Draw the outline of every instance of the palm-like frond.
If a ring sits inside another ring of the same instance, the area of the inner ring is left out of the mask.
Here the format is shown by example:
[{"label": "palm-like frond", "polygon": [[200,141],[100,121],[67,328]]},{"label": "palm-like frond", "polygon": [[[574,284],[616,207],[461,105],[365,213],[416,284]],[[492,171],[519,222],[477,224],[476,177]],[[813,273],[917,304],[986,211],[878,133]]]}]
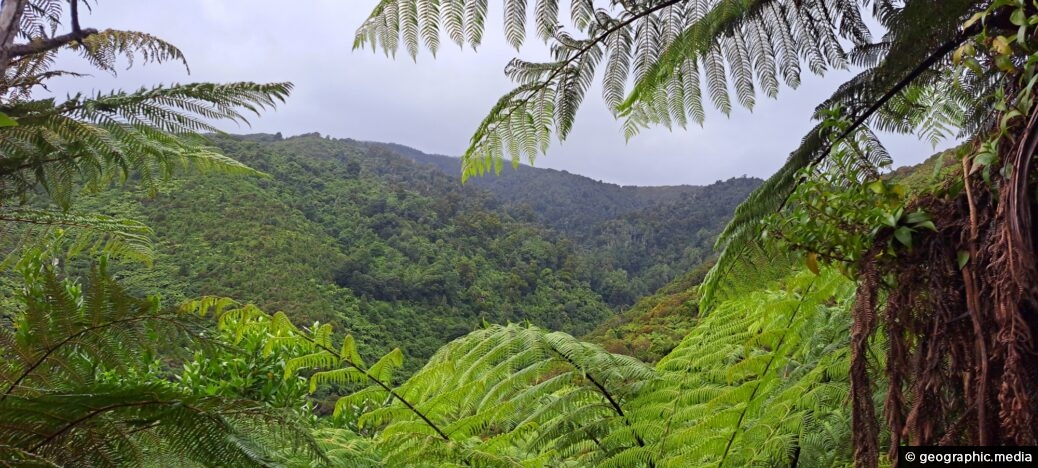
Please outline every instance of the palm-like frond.
[{"label": "palm-like frond", "polygon": [[[58,105],[53,100],[15,101],[1,108],[3,112],[17,121],[18,125],[0,128],[0,195],[5,201],[0,218],[11,221],[78,227],[103,234],[93,240],[106,244],[110,252],[148,260],[149,243],[142,228],[131,222],[69,212],[76,194],[82,189],[99,190],[116,181],[134,180],[152,192],[177,169],[186,168],[260,176],[264,175],[224,155],[198,132],[217,132],[210,122],[219,118],[245,123],[245,112],[256,113],[284,99],[292,88],[289,83],[259,84],[246,82],[219,85],[206,83],[155,87],[131,93],[116,92],[89,97],[75,96]],[[41,192],[60,209],[47,211],[20,209],[17,202]]]},{"label": "palm-like frond", "polygon": [[233,466],[267,466],[270,461],[262,448],[253,444],[251,439],[235,425],[244,421],[272,423],[277,422],[269,410],[248,402],[236,402],[223,399],[196,397],[160,383],[93,384],[70,388],[66,391],[29,396],[12,396],[1,403],[7,427],[5,442],[27,448],[61,465],[94,466],[122,466],[139,463],[160,454],[150,454],[142,444],[148,440],[148,436],[161,438],[162,443],[149,450],[174,453],[183,460],[205,463],[217,460]]},{"label": "palm-like frond", "polygon": [[[76,193],[83,188],[98,190],[115,181],[135,180],[154,191],[159,181],[170,176],[175,169],[187,167],[253,175],[263,175],[220,153],[201,134],[219,132],[214,122],[221,119],[247,125],[247,113],[256,114],[285,100],[292,87],[290,83],[261,84],[246,82],[222,84],[201,83],[158,86],[133,92],[117,91],[86,96],[78,94],[61,101],[34,98],[33,91],[54,77],[78,74],[52,69],[57,52],[68,48],[82,55],[93,67],[114,73],[119,60],[146,62],[178,61],[188,65],[181,51],[164,40],[142,32],[80,28],[77,8],[91,5],[83,1],[22,0],[5,4],[18,22],[10,25],[25,42],[4,47],[0,93],[5,98],[0,110],[12,125],[0,127],[0,190],[5,220],[33,221],[22,214],[7,211],[16,209],[34,195],[41,192],[64,213],[33,211],[32,219],[74,226],[92,223],[96,228],[112,220],[98,218],[91,221],[68,213]],[[131,247],[141,253],[145,251],[129,225],[125,223],[118,239],[132,240]],[[72,29],[68,34],[56,34],[59,28],[66,25]],[[65,23],[61,16],[68,10],[71,20]]]},{"label": "palm-like frond", "polygon": [[71,201],[73,189],[79,184],[95,187],[103,186],[113,179],[135,175],[147,188],[170,174],[174,168],[185,166],[250,174],[259,174],[208,146],[198,132],[218,131],[208,122],[216,119],[245,120],[240,110],[256,112],[285,98],[292,87],[287,83],[264,84],[236,83],[219,85],[202,83],[143,89],[134,93],[115,92],[90,98],[75,96],[60,104],[47,100],[16,103],[2,110],[20,124],[0,129],[0,176],[6,183],[8,198],[41,185],[58,205],[66,208]]},{"label": "palm-like frond", "polygon": [[[642,393],[632,404],[634,418],[653,421],[659,429],[658,438],[654,439],[652,457],[656,465],[713,466],[784,466],[797,464],[792,455],[823,460],[825,467],[850,460],[849,412],[842,408],[849,388],[845,371],[850,357],[847,351],[849,302],[853,292],[851,283],[830,271],[819,277],[803,273],[787,276],[784,288],[762,290],[720,303],[657,367],[666,383]],[[841,433],[826,439],[822,427],[841,426]],[[625,466],[622,453],[611,460],[608,466]],[[812,447],[803,442],[811,438],[826,440]]]}]

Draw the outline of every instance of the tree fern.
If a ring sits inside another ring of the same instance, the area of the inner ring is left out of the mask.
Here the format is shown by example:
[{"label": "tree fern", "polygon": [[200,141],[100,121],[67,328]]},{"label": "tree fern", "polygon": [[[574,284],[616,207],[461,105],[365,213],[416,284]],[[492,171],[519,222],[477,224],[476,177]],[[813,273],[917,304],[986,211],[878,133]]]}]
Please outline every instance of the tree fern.
[{"label": "tree fern", "polygon": [[[580,36],[560,26],[558,0],[539,0],[534,8],[535,30],[551,45],[551,61],[540,63],[514,59],[505,72],[520,85],[499,101],[477,130],[464,157],[465,177],[501,167],[496,159],[508,154],[514,163],[546,147],[551,132],[564,140],[593,76],[604,58],[603,98],[625,120],[625,128],[630,136],[647,123],[702,122],[700,75],[689,71],[702,70],[715,105],[726,113],[730,110],[729,86],[734,87],[736,100],[745,107],[753,107],[758,84],[772,97],[778,92],[777,68],[790,87],[799,84],[799,62],[806,59],[812,71],[820,73],[830,68],[844,68],[849,63],[841,39],[859,45],[866,45],[870,38],[856,2],[809,0],[792,5],[776,1],[703,0],[613,3],[611,8],[596,8],[592,1],[572,1],[568,20]],[[416,31],[426,31],[425,43],[434,53],[436,43],[428,38],[442,24],[453,41],[477,47],[481,41],[487,13],[487,0],[456,0],[439,9],[439,0],[386,0],[379,3],[356,33],[355,48],[369,45],[393,54],[402,44],[413,57],[422,45]],[[509,0],[503,2],[506,39],[516,48],[527,38],[527,0]],[[627,77],[632,76],[637,84],[628,90]],[[538,113],[548,110],[551,119],[538,118]]]},{"label": "tree fern", "polygon": [[[80,1],[10,0],[0,5],[0,97],[0,201],[0,218],[26,234],[53,241],[26,244],[25,257],[15,265],[27,280],[17,296],[26,306],[5,316],[12,321],[0,325],[0,413],[4,414],[0,439],[2,457],[30,465],[113,466],[152,464],[216,463],[237,466],[267,465],[286,454],[321,462],[321,452],[295,415],[247,400],[206,396],[169,381],[152,362],[159,353],[157,335],[169,341],[163,352],[200,336],[201,322],[178,310],[162,308],[156,298],[139,299],[128,294],[100,268],[94,271],[86,285],[57,277],[58,253],[69,256],[88,248],[92,253],[148,258],[150,229],[138,223],[70,210],[78,191],[102,189],[112,182],[135,179],[150,189],[181,166],[259,175],[209,146],[201,133],[217,130],[210,122],[219,118],[246,124],[244,112],[255,113],[285,99],[292,85],[241,83],[176,85],[90,96],[74,95],[62,101],[34,98],[34,90],[57,76],[82,76],[53,68],[55,55],[62,49],[73,49],[96,68],[114,73],[119,58],[149,62],[186,61],[177,47],[143,32],[90,29],[79,24]],[[70,228],[71,234],[58,230],[44,236],[33,226]]]},{"label": "tree fern", "polygon": [[420,371],[396,387],[378,367],[399,365],[394,353],[366,367],[352,339],[336,340],[325,325],[296,329],[283,314],[267,315],[255,308],[210,298],[190,306],[194,311],[215,310],[230,330],[252,327],[266,329],[270,340],[296,340],[310,349],[287,363],[286,372],[309,374],[312,388],[354,388],[336,403],[336,419],[342,424],[355,425],[355,431],[339,432],[346,440],[342,455],[363,464],[375,461],[389,465],[433,465],[538,466],[549,465],[654,466],[748,465],[791,466],[800,462],[834,466],[850,462],[848,379],[849,302],[853,296],[853,283],[827,269],[819,277],[809,272],[793,274],[771,288],[722,301],[655,370],[629,357],[615,355],[561,333],[520,325],[486,326],[441,348]]},{"label": "tree fern", "polygon": [[722,464],[726,466],[796,464],[790,453],[828,466],[850,460],[849,413],[847,409],[848,307],[853,285],[829,271],[819,278],[804,273],[787,279],[785,289],[758,292],[725,302],[693,331],[653,372],[627,358],[610,355],[564,335],[511,325],[478,331],[445,347],[397,391],[433,420],[455,429],[446,431],[453,442],[467,444],[464,451],[424,430],[415,416],[393,404],[366,411],[360,416],[381,424],[374,442],[390,465],[418,457],[427,461],[494,460],[502,463],[642,466]]},{"label": "tree fern", "polygon": [[[847,377],[848,302],[852,292],[851,283],[828,271],[819,278],[807,273],[788,277],[785,289],[760,291],[723,302],[699,323],[679,347],[658,364],[662,384],[648,389],[632,402],[632,418],[651,422],[660,428],[652,440],[649,459],[658,465],[713,466],[743,466],[752,465],[785,466],[797,464],[790,454],[825,461],[822,466],[850,460],[849,411],[843,408],[848,390]],[[623,451],[608,460],[607,466],[629,466]],[[843,429],[835,438],[818,432],[821,428],[834,426]],[[803,445],[803,441],[814,438],[814,445]]]},{"label": "tree fern", "polygon": [[[175,84],[130,92],[116,91],[88,96],[78,94],[63,100],[35,98],[34,89],[59,76],[82,76],[53,68],[55,55],[62,49],[73,49],[97,69],[115,73],[117,60],[149,62],[186,61],[181,51],[171,44],[146,33],[80,27],[78,11],[80,1],[11,0],[3,5],[8,23],[0,25],[0,30],[12,40],[0,45],[0,96],[5,97],[0,112],[7,116],[8,125],[0,127],[0,195],[3,200],[0,216],[7,220],[73,227],[89,226],[85,233],[101,230],[95,240],[116,248],[112,241],[123,241],[120,249],[147,258],[146,242],[142,242],[140,226],[125,220],[113,220],[69,213],[75,195],[82,189],[99,190],[114,181],[136,180],[150,190],[176,169],[185,167],[255,175],[261,174],[221,154],[200,134],[218,131],[212,122],[219,119],[247,124],[246,113],[255,114],[284,100],[292,88],[290,83]],[[39,205],[28,211],[24,201],[42,194],[57,208],[45,212]],[[71,30],[65,34],[57,34],[63,26]]]},{"label": "tree fern", "polygon": [[246,401],[200,396],[157,376],[147,363],[159,352],[155,335],[172,342],[198,335],[203,323],[175,309],[161,308],[157,298],[138,299],[128,294],[101,268],[95,270],[85,285],[59,279],[43,258],[22,267],[29,281],[21,296],[26,308],[14,315],[13,323],[0,328],[0,411],[4,414],[0,446],[28,461],[38,460],[61,465],[92,466],[118,466],[141,463],[171,454],[203,464],[216,460],[238,466],[266,465],[271,455],[268,447],[298,447],[313,457],[320,457],[320,451],[292,415]]}]

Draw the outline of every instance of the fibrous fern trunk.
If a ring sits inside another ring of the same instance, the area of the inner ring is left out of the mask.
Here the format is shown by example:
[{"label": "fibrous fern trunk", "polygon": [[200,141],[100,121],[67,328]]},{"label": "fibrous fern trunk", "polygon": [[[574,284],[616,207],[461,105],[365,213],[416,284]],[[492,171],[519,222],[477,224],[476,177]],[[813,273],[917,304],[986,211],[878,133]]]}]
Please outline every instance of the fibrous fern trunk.
[{"label": "fibrous fern trunk", "polygon": [[[1038,443],[1038,398],[1038,347],[1034,338],[1038,330],[1038,240],[1032,220],[1038,205],[1033,199],[1035,151],[1038,146],[1038,110],[1034,109],[1011,128],[1000,153],[1002,176],[992,176],[989,184],[973,158],[983,145],[979,143],[964,157],[961,178],[962,189],[955,196],[921,198],[916,204],[933,214],[939,232],[925,239],[916,249],[894,258],[870,254],[863,272],[878,271],[878,276],[863,275],[855,309],[855,354],[852,369],[865,370],[868,364],[864,346],[879,324],[889,340],[886,374],[888,381],[885,418],[891,433],[889,457],[896,461],[898,445],[1033,445]],[[857,435],[857,462],[863,466],[877,466],[879,429],[872,414],[870,375],[852,371]],[[885,282],[892,285],[883,305],[875,301]],[[884,309],[880,323],[876,316]]]}]

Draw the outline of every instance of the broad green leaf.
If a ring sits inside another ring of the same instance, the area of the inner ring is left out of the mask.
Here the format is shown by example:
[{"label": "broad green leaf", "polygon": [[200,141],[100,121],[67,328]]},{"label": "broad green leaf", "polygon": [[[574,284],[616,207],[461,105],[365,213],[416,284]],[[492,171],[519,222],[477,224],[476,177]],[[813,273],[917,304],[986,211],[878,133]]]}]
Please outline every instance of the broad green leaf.
[{"label": "broad green leaf", "polygon": [[933,231],[937,231],[937,229],[935,225],[932,221],[928,220],[920,223],[915,224],[915,227],[920,228],[925,228]]},{"label": "broad green leaf", "polygon": [[917,224],[929,220],[929,216],[926,212],[922,211],[916,211],[906,216],[905,221],[909,224]]},{"label": "broad green leaf", "polygon": [[902,226],[896,229],[894,233],[895,238],[902,244],[910,248],[912,245],[912,229]]},{"label": "broad green leaf", "polygon": [[0,128],[5,127],[11,127],[19,125],[16,120],[10,117],[6,114],[0,111]]},{"label": "broad green leaf", "polygon": [[968,263],[970,256],[969,252],[961,250],[957,252],[957,266],[961,269]]},{"label": "broad green leaf", "polygon": [[1024,10],[1021,8],[1014,10],[1010,16],[1010,22],[1014,25],[1019,26],[1023,26],[1026,22],[1026,16]]}]

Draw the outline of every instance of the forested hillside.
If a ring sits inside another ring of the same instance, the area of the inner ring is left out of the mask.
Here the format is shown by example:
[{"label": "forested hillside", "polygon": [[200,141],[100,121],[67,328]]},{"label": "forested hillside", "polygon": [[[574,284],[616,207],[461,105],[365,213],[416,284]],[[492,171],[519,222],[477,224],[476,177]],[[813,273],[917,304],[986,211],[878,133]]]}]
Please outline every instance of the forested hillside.
[{"label": "forested hillside", "polygon": [[[317,320],[350,330],[375,353],[400,346],[407,356],[410,370],[444,343],[485,323],[522,322],[583,335],[643,294],[709,255],[709,245],[735,206],[758,181],[742,178],[705,187],[651,188],[614,186],[567,174],[566,179],[587,181],[583,199],[543,198],[536,206],[553,206],[571,213],[594,213],[606,220],[581,231],[563,231],[524,202],[521,209],[503,192],[488,191],[479,184],[461,184],[458,178],[426,164],[419,164],[393,150],[395,145],[367,144],[310,134],[284,139],[279,135],[220,136],[214,140],[226,154],[267,174],[268,178],[217,175],[173,181],[161,186],[159,195],[113,191],[83,200],[85,206],[110,215],[142,220],[155,229],[158,246],[154,269],[128,265],[119,275],[139,293],[161,293],[173,302],[209,294],[254,302],[267,310],[283,310],[302,324]],[[540,188],[555,183],[556,171],[531,170],[523,179]],[[638,203],[626,202],[626,193],[637,194]],[[522,191],[520,197],[532,198],[534,192]],[[574,195],[563,190],[558,197]]]},{"label": "forested hillside", "polygon": [[[613,305],[631,305],[636,298],[652,293],[710,257],[714,239],[733,211],[763,181],[746,177],[733,178],[704,186],[662,186],[656,187],[620,186],[557,170],[536,168],[521,164],[514,168],[506,165],[500,174],[468,179],[467,184],[490,190],[513,216],[549,226],[569,237],[593,259],[598,270],[615,270],[609,277],[592,278],[593,285]],[[371,143],[389,148],[418,162],[436,167],[448,175],[460,179],[462,173],[461,160],[453,157],[427,154],[404,145]]]},{"label": "forested hillside", "polygon": [[582,335],[614,312],[590,286],[589,281],[605,273],[593,268],[591,259],[574,250],[572,243],[550,230],[510,217],[487,192],[459,184],[455,179],[386,150],[310,134],[282,140],[270,136],[220,137],[214,141],[229,155],[269,175],[265,178],[215,175],[173,181],[162,186],[159,194],[113,191],[83,202],[103,213],[143,220],[155,230],[157,256],[154,269],[130,264],[118,272],[136,293],[161,293],[174,302],[205,295],[227,296],[255,303],[269,310],[283,310],[301,324],[318,320],[349,330],[375,353],[400,346],[412,368],[446,342],[488,322],[499,323],[525,321]]}]

